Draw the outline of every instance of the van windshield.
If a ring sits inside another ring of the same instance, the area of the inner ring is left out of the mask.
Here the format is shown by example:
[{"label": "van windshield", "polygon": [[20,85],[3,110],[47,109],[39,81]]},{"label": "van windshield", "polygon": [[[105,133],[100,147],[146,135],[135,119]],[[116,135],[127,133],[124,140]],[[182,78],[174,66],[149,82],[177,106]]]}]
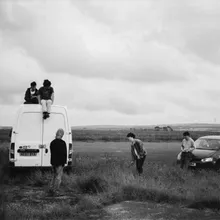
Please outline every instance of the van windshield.
[{"label": "van windshield", "polygon": [[220,140],[218,139],[209,139],[201,138],[195,141],[195,145],[196,149],[212,150],[219,150],[220,148]]}]

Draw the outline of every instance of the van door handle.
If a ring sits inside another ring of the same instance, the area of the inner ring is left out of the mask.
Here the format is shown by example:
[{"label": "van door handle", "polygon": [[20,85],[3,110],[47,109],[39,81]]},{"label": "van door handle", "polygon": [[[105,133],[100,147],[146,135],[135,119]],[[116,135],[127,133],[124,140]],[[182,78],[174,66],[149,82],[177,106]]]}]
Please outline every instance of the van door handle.
[{"label": "van door handle", "polygon": [[48,153],[48,149],[46,147],[45,152],[46,153]]}]

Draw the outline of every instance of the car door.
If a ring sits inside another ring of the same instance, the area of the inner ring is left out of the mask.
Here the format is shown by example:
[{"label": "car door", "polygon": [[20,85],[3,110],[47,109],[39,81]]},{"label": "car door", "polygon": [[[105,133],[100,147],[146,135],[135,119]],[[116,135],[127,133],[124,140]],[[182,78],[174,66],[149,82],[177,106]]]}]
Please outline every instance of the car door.
[{"label": "car door", "polygon": [[32,112],[23,112],[19,118],[18,124],[16,130],[14,131],[15,133],[15,166],[30,167],[37,167],[41,166],[42,162],[42,118],[40,113]]},{"label": "car door", "polygon": [[65,120],[65,116],[61,113],[53,113],[53,111],[50,115],[50,117],[44,120],[43,121],[43,147],[44,145],[42,160],[42,166],[45,167],[51,166],[50,161],[50,155],[51,157],[50,149],[50,145],[51,141],[55,139],[55,136],[58,129],[61,128],[64,130],[64,135],[62,139],[67,143],[68,138],[67,133],[67,125]]}]

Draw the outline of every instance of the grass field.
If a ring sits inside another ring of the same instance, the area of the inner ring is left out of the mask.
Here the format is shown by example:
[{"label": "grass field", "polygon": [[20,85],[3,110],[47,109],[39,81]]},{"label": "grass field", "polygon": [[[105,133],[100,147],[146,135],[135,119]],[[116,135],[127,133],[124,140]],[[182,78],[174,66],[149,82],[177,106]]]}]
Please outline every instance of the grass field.
[{"label": "grass field", "polygon": [[[77,155],[82,156],[87,155],[87,156],[100,159],[105,158],[105,155],[108,155],[108,157],[130,160],[130,143],[128,142],[74,142],[73,145],[74,151],[75,151]],[[144,143],[145,149],[146,149],[148,154],[147,159],[148,162],[157,162],[163,164],[171,165],[171,164],[175,163],[177,154],[180,152],[180,143],[178,142],[167,142],[163,143],[163,142],[158,143],[150,142],[146,142]]]},{"label": "grass field", "polygon": [[[84,142],[91,141],[103,141],[108,142],[112,141],[119,142],[123,142],[127,140],[126,136],[129,131],[134,132],[137,136],[137,137],[146,142],[172,142],[181,141],[182,137],[183,131],[176,130],[172,131],[156,131],[153,129],[136,129],[131,130],[127,129],[112,130],[104,129],[106,130],[90,129],[72,129],[72,133],[73,141],[80,141]],[[194,140],[202,136],[209,135],[220,135],[220,132],[216,131],[206,130],[199,131],[197,130],[195,131],[190,131],[191,135]],[[10,128],[0,128],[0,141],[9,141],[10,139],[9,135],[10,131]]]},{"label": "grass field", "polygon": [[135,167],[128,168],[130,157],[129,146],[129,142],[74,142],[74,148],[73,167],[72,172],[68,175],[64,175],[59,196],[52,196],[49,194],[48,187],[51,177],[51,172],[36,171],[28,173],[17,173],[16,177],[10,178],[6,175],[7,155],[7,148],[9,143],[1,143],[0,149],[1,189],[0,195],[1,209],[1,214],[0,219],[113,219],[189,219],[214,220],[220,219],[220,177],[219,173],[209,170],[195,171],[185,171],[174,165],[177,154],[180,148],[179,143],[152,143],[146,142],[145,147],[148,153],[144,169],[144,174],[140,177],[136,175]]}]

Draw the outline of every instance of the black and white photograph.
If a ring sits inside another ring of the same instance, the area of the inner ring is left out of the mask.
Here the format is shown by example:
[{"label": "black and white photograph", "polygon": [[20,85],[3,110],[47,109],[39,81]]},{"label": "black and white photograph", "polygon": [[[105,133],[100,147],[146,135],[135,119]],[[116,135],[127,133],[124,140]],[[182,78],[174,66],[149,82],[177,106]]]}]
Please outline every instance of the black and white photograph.
[{"label": "black and white photograph", "polygon": [[220,0],[0,0],[0,220],[186,220],[220,220],[220,17]]}]

